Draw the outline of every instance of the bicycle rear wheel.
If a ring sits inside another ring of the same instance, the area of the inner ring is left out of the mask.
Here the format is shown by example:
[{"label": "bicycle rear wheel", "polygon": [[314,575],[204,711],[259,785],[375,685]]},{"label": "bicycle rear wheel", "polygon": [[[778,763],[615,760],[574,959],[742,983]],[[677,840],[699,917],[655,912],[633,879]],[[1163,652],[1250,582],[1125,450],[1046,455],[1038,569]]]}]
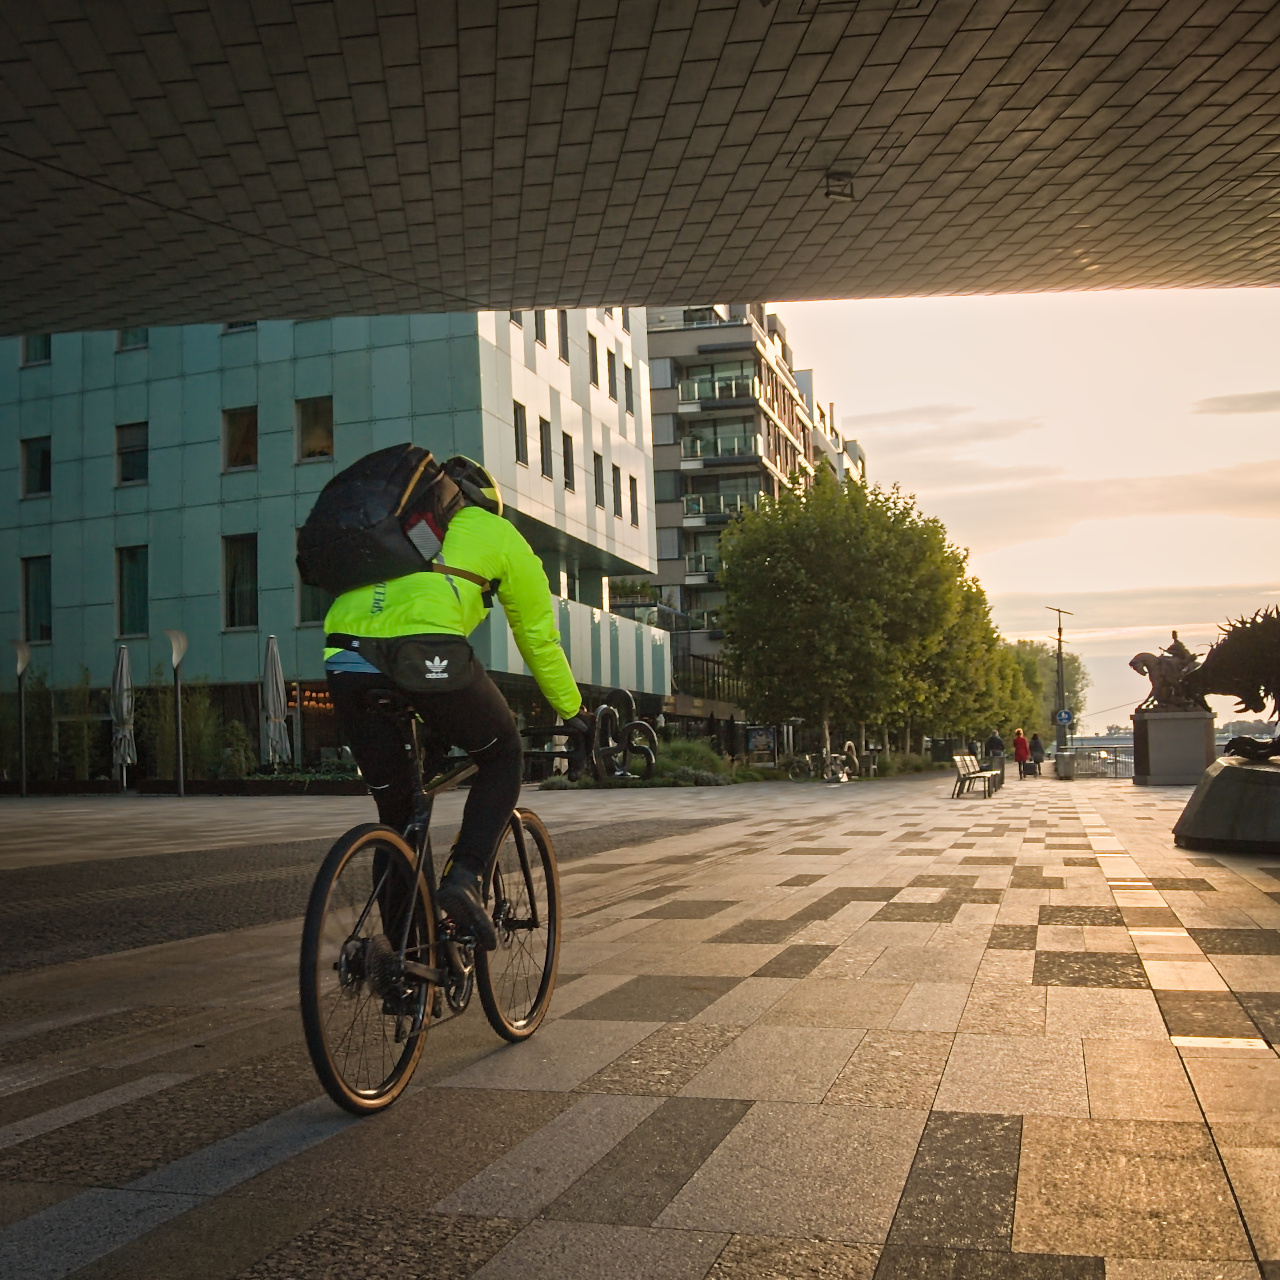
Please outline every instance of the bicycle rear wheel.
[{"label": "bicycle rear wheel", "polygon": [[307,1047],[320,1082],[336,1104],[357,1115],[384,1109],[404,1090],[421,1055],[433,1006],[434,984],[403,974],[398,951],[408,925],[406,960],[433,965],[435,922],[422,878],[414,876],[415,854],[396,831],[379,825],[363,825],[348,832],[330,849],[313,885],[304,925],[300,962],[300,1001]]},{"label": "bicycle rear wheel", "polygon": [[515,1042],[532,1035],[545,1016],[554,986],[560,938],[560,893],[554,853],[544,824],[532,812],[516,810],[500,844],[490,881],[488,898],[498,936],[497,950],[477,952],[477,985],[484,1011],[493,1029],[504,1038]]}]

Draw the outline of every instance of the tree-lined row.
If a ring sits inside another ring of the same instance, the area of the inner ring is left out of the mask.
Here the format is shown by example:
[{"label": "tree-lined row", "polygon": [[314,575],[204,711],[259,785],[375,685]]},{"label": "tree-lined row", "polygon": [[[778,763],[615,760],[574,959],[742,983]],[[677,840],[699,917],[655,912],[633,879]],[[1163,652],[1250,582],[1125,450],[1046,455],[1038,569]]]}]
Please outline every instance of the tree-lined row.
[{"label": "tree-lined row", "polygon": [[[796,717],[822,727],[825,747],[833,734],[852,737],[863,747],[868,734],[916,750],[924,737],[985,737],[994,728],[1049,732],[1055,696],[1054,655],[1039,642],[1007,643],[997,634],[983,589],[967,571],[967,554],[949,542],[942,522],[920,513],[912,498],[894,488],[865,487],[850,477],[843,485],[824,469],[809,490],[786,491],[735,521],[722,537],[725,657],[744,682],[748,713],[762,721],[779,723]],[[1072,654],[1070,677],[1076,699],[1083,697],[1084,671]]]}]

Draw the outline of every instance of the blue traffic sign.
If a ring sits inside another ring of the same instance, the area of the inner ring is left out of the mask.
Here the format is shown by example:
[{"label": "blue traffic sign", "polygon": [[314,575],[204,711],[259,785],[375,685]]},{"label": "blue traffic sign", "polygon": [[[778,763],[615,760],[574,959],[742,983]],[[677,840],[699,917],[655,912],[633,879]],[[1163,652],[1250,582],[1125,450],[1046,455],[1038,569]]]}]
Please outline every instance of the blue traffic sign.
[{"label": "blue traffic sign", "polygon": [[1055,723],[1061,726],[1069,726],[1073,723],[1074,717],[1074,713],[1068,709],[1061,709],[1055,712]]}]

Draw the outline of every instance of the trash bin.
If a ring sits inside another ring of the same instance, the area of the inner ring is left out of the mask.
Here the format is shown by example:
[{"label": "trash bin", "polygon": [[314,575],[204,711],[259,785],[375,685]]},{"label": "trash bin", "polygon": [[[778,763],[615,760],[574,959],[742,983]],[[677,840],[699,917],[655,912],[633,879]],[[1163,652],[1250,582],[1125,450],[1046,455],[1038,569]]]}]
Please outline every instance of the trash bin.
[{"label": "trash bin", "polygon": [[1055,771],[1058,780],[1075,780],[1075,762],[1074,755],[1069,752],[1061,752],[1054,756]]}]

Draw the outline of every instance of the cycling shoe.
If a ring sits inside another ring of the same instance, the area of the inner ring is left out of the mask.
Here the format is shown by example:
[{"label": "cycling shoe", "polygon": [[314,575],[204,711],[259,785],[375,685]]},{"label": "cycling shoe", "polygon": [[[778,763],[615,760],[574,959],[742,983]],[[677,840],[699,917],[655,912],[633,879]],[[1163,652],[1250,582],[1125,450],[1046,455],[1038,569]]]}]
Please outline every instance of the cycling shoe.
[{"label": "cycling shoe", "polygon": [[493,922],[484,906],[482,885],[479,877],[462,867],[451,864],[442,878],[437,896],[440,908],[453,919],[460,931],[473,933],[478,945],[487,950],[496,950],[497,937]]}]

